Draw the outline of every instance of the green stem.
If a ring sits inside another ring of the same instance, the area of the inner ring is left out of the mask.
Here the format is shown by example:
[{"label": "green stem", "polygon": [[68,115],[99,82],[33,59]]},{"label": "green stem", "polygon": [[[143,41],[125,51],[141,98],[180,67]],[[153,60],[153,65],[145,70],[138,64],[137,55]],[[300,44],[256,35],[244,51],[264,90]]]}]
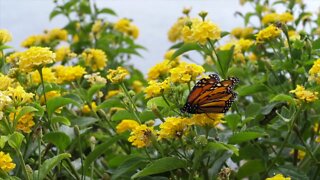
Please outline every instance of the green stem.
[{"label": "green stem", "polygon": [[[225,73],[223,68],[221,64],[221,61],[217,53],[211,40],[209,38],[208,40],[209,44],[212,50],[215,54],[217,58],[217,61],[221,70],[222,76],[224,78],[226,78],[226,73]],[[213,53],[209,53],[209,56],[213,59],[215,59],[212,54]]]},{"label": "green stem", "polygon": [[[30,180],[30,178],[27,171],[26,167],[25,162],[19,149],[15,149],[18,156],[19,160],[22,165],[22,169],[25,175],[25,179],[28,180]],[[41,173],[39,172],[38,172],[39,174]]]},{"label": "green stem", "polygon": [[142,123],[142,122],[138,114],[139,110],[138,112],[136,105],[132,99],[127,89],[123,83],[120,84],[120,85],[123,90],[125,94],[128,98],[130,102],[132,105],[133,106],[129,106],[132,111],[134,115],[137,119],[140,124]]},{"label": "green stem", "polygon": [[47,112],[48,108],[47,103],[47,99],[45,93],[45,89],[43,76],[42,67],[39,69],[38,70],[38,71],[40,75],[41,82],[42,88],[42,93],[44,97],[45,105],[46,109],[45,113],[47,116],[48,121],[50,122],[50,118],[48,113]]}]

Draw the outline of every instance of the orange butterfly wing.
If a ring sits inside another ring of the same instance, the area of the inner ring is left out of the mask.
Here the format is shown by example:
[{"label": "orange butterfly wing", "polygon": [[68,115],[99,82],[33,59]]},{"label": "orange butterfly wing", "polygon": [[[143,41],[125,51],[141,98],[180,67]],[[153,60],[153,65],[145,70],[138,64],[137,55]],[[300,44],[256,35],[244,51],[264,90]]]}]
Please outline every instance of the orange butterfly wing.
[{"label": "orange butterfly wing", "polygon": [[236,97],[236,93],[232,91],[234,87],[239,80],[233,77],[223,81],[220,81],[219,77],[215,74],[209,75],[209,79],[203,79],[199,80],[188,96],[187,101],[185,105],[181,110],[183,112],[187,112],[192,114],[209,113],[223,113],[227,111],[231,107],[232,103]]}]

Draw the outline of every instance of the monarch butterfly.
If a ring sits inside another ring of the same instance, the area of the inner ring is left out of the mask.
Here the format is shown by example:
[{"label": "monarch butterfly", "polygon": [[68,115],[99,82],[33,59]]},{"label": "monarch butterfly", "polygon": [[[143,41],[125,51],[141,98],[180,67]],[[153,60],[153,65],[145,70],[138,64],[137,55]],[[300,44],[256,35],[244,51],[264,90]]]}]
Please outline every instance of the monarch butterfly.
[{"label": "monarch butterfly", "polygon": [[183,108],[180,110],[183,112],[187,112],[191,114],[212,113],[224,113],[228,111],[237,95],[233,90],[235,85],[239,82],[239,78],[231,77],[225,80],[221,81],[217,74],[212,74],[207,78],[203,78],[197,82],[193,88],[188,96],[187,101]]}]

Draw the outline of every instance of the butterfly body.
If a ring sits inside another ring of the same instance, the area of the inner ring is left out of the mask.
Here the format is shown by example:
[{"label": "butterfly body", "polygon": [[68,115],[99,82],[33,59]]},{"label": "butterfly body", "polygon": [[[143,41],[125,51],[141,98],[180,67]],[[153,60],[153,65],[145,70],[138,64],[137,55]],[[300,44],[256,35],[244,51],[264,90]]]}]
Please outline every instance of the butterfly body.
[{"label": "butterfly body", "polygon": [[238,78],[232,77],[222,81],[221,82],[219,76],[215,74],[211,74],[208,78],[204,78],[198,81],[191,91],[184,106],[181,110],[183,112],[187,112],[191,114],[212,113],[224,113],[228,111],[237,95],[233,90],[235,85],[239,82]]}]

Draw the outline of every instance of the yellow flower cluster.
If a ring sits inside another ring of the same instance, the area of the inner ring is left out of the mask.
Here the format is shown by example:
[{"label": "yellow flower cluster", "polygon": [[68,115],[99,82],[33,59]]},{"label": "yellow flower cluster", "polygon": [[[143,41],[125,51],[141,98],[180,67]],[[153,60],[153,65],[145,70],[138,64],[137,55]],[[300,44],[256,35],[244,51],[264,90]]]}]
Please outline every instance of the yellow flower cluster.
[{"label": "yellow flower cluster", "polygon": [[139,123],[137,121],[128,119],[125,119],[121,121],[116,127],[117,134],[118,132],[119,134],[129,130],[130,131],[134,130],[135,128],[139,126]]},{"label": "yellow flower cluster", "polygon": [[273,23],[277,22],[286,23],[294,20],[294,18],[292,14],[287,12],[280,14],[276,13],[272,13],[265,15],[262,19],[262,23],[265,24]]},{"label": "yellow flower cluster", "polygon": [[320,59],[316,59],[318,60],[314,61],[314,63],[312,67],[309,71],[310,76],[309,79],[311,81],[316,81],[319,85],[320,83]]},{"label": "yellow flower cluster", "polygon": [[72,52],[69,46],[63,46],[55,50],[56,58],[56,62],[61,61],[62,61],[74,58],[75,56],[76,58],[76,54]]},{"label": "yellow flower cluster", "polygon": [[306,90],[304,86],[297,85],[296,89],[295,90],[291,90],[290,93],[294,93],[297,98],[301,100],[303,100],[307,102],[313,102],[317,100],[318,99],[317,95],[318,97],[318,92],[314,92]]},{"label": "yellow flower cluster", "polygon": [[[21,131],[25,133],[30,133],[31,131],[31,129],[35,124],[33,120],[33,115],[34,117],[33,113],[27,113],[25,114],[18,119],[18,123],[17,124],[16,129]],[[21,110],[20,108],[19,108],[16,113],[11,112],[9,116],[10,121],[13,122],[15,117],[18,115]]]},{"label": "yellow flower cluster", "polygon": [[12,159],[9,154],[9,153],[6,154],[2,151],[0,151],[0,169],[6,172],[8,172],[14,169],[16,165],[17,164],[12,163]]},{"label": "yellow flower cluster", "polygon": [[67,39],[68,33],[67,31],[63,29],[56,28],[45,32],[45,34],[33,35],[26,38],[21,44],[22,47],[29,48],[29,47],[42,45],[44,43],[50,43],[51,41],[58,40],[66,41]]},{"label": "yellow flower cluster", "polygon": [[269,178],[266,178],[266,180],[291,180],[291,178],[289,177],[285,177],[281,174],[278,174],[274,176]]},{"label": "yellow flower cluster", "polygon": [[149,72],[148,73],[148,80],[156,80],[160,78],[158,77],[165,77],[165,75],[167,75],[170,69],[174,68],[176,64],[175,62],[168,59],[166,59],[161,62],[150,68]]},{"label": "yellow flower cluster", "polygon": [[11,104],[12,100],[5,92],[0,91],[0,119],[4,118],[3,117],[3,111],[7,106]]},{"label": "yellow flower cluster", "polygon": [[97,49],[86,49],[82,54],[82,58],[84,59],[85,63],[86,66],[91,68],[94,71],[98,70],[102,70],[106,67],[107,63],[107,57],[103,50]]},{"label": "yellow flower cluster", "polygon": [[[42,68],[42,73],[44,82],[53,83],[57,81],[55,74],[52,70],[52,68]],[[37,84],[41,83],[41,78],[39,73],[40,72],[36,70],[30,73],[31,79],[29,80],[33,83]]]},{"label": "yellow flower cluster", "polygon": [[97,107],[96,103],[94,102],[95,101],[91,102],[91,107],[90,109],[89,105],[87,105],[87,104],[83,106],[82,111],[83,113],[87,114],[91,112],[91,109],[92,108],[93,111],[96,111]]},{"label": "yellow flower cluster", "polygon": [[242,39],[241,37],[241,39],[237,41],[233,41],[228,43],[224,45],[219,48],[221,50],[229,50],[234,46],[233,58],[238,61],[244,62],[245,60],[245,58],[243,52],[245,51],[255,43],[251,40],[247,39]]},{"label": "yellow flower cluster", "polygon": [[232,35],[237,38],[239,39],[242,38],[247,38],[253,34],[253,30],[255,30],[251,27],[236,27],[238,28],[234,28],[231,32],[231,36]]},{"label": "yellow flower cluster", "polygon": [[[60,97],[61,95],[59,91],[52,90],[52,91],[45,92],[45,96],[47,101],[55,97]],[[45,104],[45,100],[43,94],[40,98],[40,102],[41,104]]]},{"label": "yellow flower cluster", "polygon": [[98,20],[96,20],[92,26],[91,32],[95,34],[98,34],[102,29],[104,25],[103,21],[100,19]]},{"label": "yellow flower cluster", "polygon": [[0,44],[4,44],[11,41],[12,40],[12,36],[9,31],[8,31],[4,29],[0,29]]},{"label": "yellow flower cluster", "polygon": [[224,116],[224,114],[221,114],[212,113],[208,114],[196,114],[191,117],[191,120],[194,125],[197,125],[203,127],[215,127],[219,124],[223,123],[222,119]]},{"label": "yellow flower cluster", "polygon": [[114,29],[116,29],[116,30],[125,34],[131,36],[136,39],[137,37],[138,39],[139,34],[139,30],[137,26],[131,23],[131,21],[125,18],[123,18],[121,19],[114,24]]},{"label": "yellow flower cluster", "polygon": [[152,141],[151,139],[155,134],[153,127],[149,127],[145,125],[139,125],[141,126],[137,126],[131,133],[129,139],[128,137],[128,141],[132,143],[132,145],[137,147],[138,148],[142,148],[150,145]]},{"label": "yellow flower cluster", "polygon": [[107,82],[107,81],[104,77],[100,76],[100,72],[98,72],[96,73],[84,75],[84,77],[91,85],[96,84],[106,84]]},{"label": "yellow flower cluster", "polygon": [[192,19],[190,24],[189,25],[187,21],[186,25],[183,27],[182,32],[183,40],[186,42],[196,42],[201,44],[205,44],[206,43],[208,39],[213,40],[215,40],[220,39],[221,35],[221,30],[217,25],[210,21],[209,20],[203,21],[199,19]]},{"label": "yellow flower cluster", "polygon": [[154,81],[152,80],[148,82],[149,86],[144,89],[145,95],[146,93],[145,98],[147,99],[149,98],[158,96],[170,89],[170,84],[168,80],[167,79],[162,82],[160,82]]},{"label": "yellow flower cluster", "polygon": [[169,30],[167,34],[168,35],[168,39],[172,42],[175,42],[179,40],[182,40],[182,30],[187,20],[188,19],[184,17],[180,17],[182,18],[179,18]]},{"label": "yellow flower cluster", "polygon": [[272,24],[273,25],[270,25],[266,28],[262,30],[256,35],[256,39],[257,43],[262,43],[266,41],[268,41],[279,36],[280,36],[281,32],[281,30],[279,28]]},{"label": "yellow flower cluster", "polygon": [[0,89],[1,91],[6,90],[13,84],[14,80],[14,79],[11,78],[6,75],[3,75],[1,72],[0,74],[0,83],[1,81],[0,85]]},{"label": "yellow flower cluster", "polygon": [[204,72],[204,68],[201,66],[191,63],[182,62],[176,67],[171,69],[170,72],[170,81],[174,83],[188,83],[188,82],[196,80],[196,78]]},{"label": "yellow flower cluster", "polygon": [[160,130],[158,134],[159,135],[158,138],[159,140],[164,139],[180,138],[187,133],[191,123],[190,119],[186,118],[178,117],[170,117],[166,118],[165,122],[160,125]]},{"label": "yellow flower cluster", "polygon": [[133,81],[132,86],[133,91],[137,93],[139,93],[143,91],[144,87],[144,86],[142,82],[138,80],[134,80],[136,81]]},{"label": "yellow flower cluster", "polygon": [[113,83],[117,83],[122,82],[125,78],[125,77],[129,75],[129,71],[126,69],[120,66],[119,68],[118,66],[116,70],[110,69],[109,68],[107,78]]},{"label": "yellow flower cluster", "polygon": [[18,62],[21,54],[23,53],[19,52],[15,52],[13,53],[12,53],[8,56],[6,58],[6,62],[9,63],[14,64],[12,65],[17,65]]},{"label": "yellow flower cluster", "polygon": [[62,65],[52,68],[54,69],[57,80],[57,83],[62,84],[60,83],[70,82],[81,78],[86,72],[84,68],[78,65],[76,66],[60,66]]},{"label": "yellow flower cluster", "polygon": [[34,95],[33,93],[27,93],[22,86],[18,86],[14,88],[13,87],[9,87],[7,91],[4,91],[5,94],[11,98],[16,105],[25,104],[23,103],[31,102],[32,99]]},{"label": "yellow flower cluster", "polygon": [[23,52],[19,55],[19,59],[18,66],[19,64],[19,69],[24,72],[30,72],[42,66],[42,67],[55,61],[55,55],[49,48],[43,47],[32,47],[27,50]]}]

